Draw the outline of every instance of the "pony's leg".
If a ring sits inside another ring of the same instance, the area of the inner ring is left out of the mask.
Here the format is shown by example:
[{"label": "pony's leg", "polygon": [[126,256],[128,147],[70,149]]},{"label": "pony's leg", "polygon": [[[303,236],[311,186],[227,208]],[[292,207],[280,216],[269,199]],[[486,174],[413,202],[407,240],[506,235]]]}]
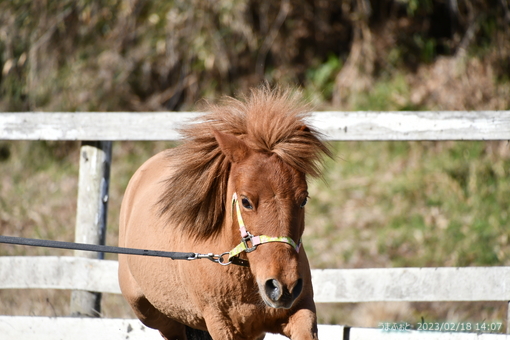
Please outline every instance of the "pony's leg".
[{"label": "pony's leg", "polygon": [[218,316],[214,316],[216,317],[206,318],[206,322],[208,331],[210,335],[213,340],[255,340],[253,339],[247,339],[236,334],[234,326],[225,318]]},{"label": "pony's leg", "polygon": [[134,312],[141,322],[148,327],[153,328],[158,330],[164,339],[169,340],[187,340],[185,330],[185,326],[167,317],[154,307],[146,298],[133,277],[129,269],[126,259],[121,259],[119,254],[119,281],[124,298],[128,301]]},{"label": "pony's leg", "polygon": [[187,340],[186,330],[184,325],[167,317],[158,310],[145,298],[140,298],[134,306],[135,313],[142,323],[151,328],[157,329],[165,340]]},{"label": "pony's leg", "polygon": [[294,315],[290,316],[288,324],[283,328],[283,334],[287,336],[293,340],[318,340],[318,333],[316,315],[312,310],[306,308],[298,310]]},{"label": "pony's leg", "polygon": [[210,331],[211,336],[213,340],[262,340],[265,338],[265,334],[262,335],[256,338],[252,338],[252,337],[249,338],[238,335],[232,335],[225,337],[223,334],[226,332],[218,331]]},{"label": "pony's leg", "polygon": [[235,331],[235,327],[228,322],[218,321],[220,322],[207,322],[208,331],[210,335],[213,340],[263,340],[265,337],[265,333],[258,336],[251,336],[247,337],[242,335]]}]

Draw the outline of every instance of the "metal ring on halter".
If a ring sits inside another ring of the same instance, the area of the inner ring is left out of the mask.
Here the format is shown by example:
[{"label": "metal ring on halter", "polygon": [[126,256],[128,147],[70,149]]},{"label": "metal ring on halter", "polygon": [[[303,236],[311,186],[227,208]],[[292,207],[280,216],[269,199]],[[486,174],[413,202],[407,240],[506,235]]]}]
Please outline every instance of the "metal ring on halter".
[{"label": "metal ring on halter", "polygon": [[[229,252],[225,252],[218,256],[217,263],[224,266],[228,265],[232,263],[232,261],[229,261]],[[224,259],[226,256],[226,260]]]}]

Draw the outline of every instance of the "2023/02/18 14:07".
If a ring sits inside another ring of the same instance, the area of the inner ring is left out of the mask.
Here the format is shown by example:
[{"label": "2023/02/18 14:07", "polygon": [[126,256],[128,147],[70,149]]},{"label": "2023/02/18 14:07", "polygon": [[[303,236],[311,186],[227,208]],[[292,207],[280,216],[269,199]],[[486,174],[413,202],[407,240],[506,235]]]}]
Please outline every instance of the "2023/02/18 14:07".
[{"label": "2023/02/18 14:07", "polygon": [[409,331],[413,330],[422,331],[455,332],[499,332],[502,328],[502,322],[421,322],[417,323],[415,328],[411,323],[405,322],[380,322],[378,326],[381,330],[390,332],[393,331],[399,332],[400,331]]},{"label": "2023/02/18 14:07", "polygon": [[494,332],[500,331],[502,327],[502,322],[425,322],[421,323],[418,323],[416,329],[419,331],[431,331],[454,332]]}]

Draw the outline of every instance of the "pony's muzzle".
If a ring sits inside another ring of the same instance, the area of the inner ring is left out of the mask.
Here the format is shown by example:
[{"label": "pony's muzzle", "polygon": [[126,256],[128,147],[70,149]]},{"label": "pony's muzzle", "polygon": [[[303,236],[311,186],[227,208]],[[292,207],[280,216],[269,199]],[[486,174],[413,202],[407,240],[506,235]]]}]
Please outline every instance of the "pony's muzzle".
[{"label": "pony's muzzle", "polygon": [[301,293],[303,286],[303,281],[300,277],[295,283],[288,287],[284,285],[276,279],[270,279],[266,281],[264,287],[264,291],[269,301],[265,302],[270,306],[276,308],[290,308],[294,302]]}]

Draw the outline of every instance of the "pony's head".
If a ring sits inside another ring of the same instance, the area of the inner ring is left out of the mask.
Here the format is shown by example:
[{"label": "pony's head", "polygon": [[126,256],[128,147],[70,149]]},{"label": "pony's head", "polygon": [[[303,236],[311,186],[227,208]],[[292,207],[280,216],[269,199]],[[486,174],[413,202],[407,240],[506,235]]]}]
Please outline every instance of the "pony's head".
[{"label": "pony's head", "polygon": [[301,238],[304,230],[304,209],[308,196],[305,174],[287,164],[276,154],[257,151],[249,147],[240,138],[215,131],[215,135],[222,150],[231,163],[231,171],[229,187],[232,192],[232,228],[233,242],[238,243],[243,238],[240,248],[231,255],[236,256],[238,252],[247,251],[250,269],[256,280],[262,299],[268,306],[278,308],[290,308],[294,301],[302,293],[303,281],[299,263]]},{"label": "pony's head", "polygon": [[183,130],[184,143],[172,152],[172,156],[181,159],[168,183],[168,189],[160,201],[163,213],[168,211],[168,217],[185,232],[196,238],[209,238],[226,232],[231,236],[232,247],[243,239],[251,269],[263,300],[269,306],[277,308],[290,308],[304,287],[303,271],[309,270],[304,252],[300,247],[304,226],[304,207],[308,198],[306,175],[318,176],[322,154],[331,155],[327,147],[318,137],[318,133],[308,126],[307,120],[309,109],[299,97],[299,93],[288,90],[272,90],[264,87],[252,91],[251,95],[241,100],[229,98],[219,105],[210,105],[207,109],[208,113]]}]

